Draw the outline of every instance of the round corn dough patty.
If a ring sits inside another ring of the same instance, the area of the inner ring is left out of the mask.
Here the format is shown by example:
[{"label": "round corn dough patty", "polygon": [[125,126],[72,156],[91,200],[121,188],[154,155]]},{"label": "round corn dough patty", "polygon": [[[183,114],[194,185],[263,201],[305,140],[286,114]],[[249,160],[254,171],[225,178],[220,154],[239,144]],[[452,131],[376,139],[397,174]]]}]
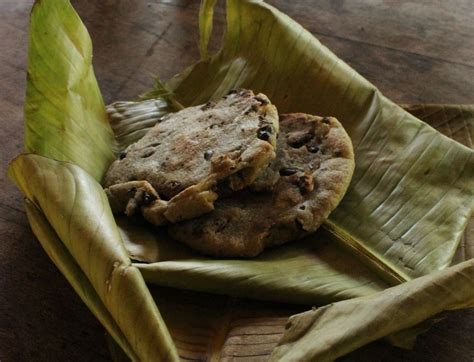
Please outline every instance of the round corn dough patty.
[{"label": "round corn dough patty", "polygon": [[277,148],[277,158],[252,186],[227,198],[218,199],[214,212],[195,219],[168,226],[168,233],[175,239],[204,254],[219,257],[254,257],[268,247],[285,243],[302,237],[314,231],[326,220],[330,213],[338,204],[348,188],[354,169],[354,157],[351,140],[340,123],[333,117],[320,117],[299,113],[280,115],[280,130]]},{"label": "round corn dough patty", "polygon": [[241,89],[231,92],[219,100],[202,105],[186,108],[178,112],[170,114],[158,123],[141,139],[128,147],[110,167],[105,177],[104,186],[114,213],[124,212],[130,216],[140,211],[151,224],[160,225],[195,217],[214,210],[214,202],[218,196],[215,191],[217,184],[225,182],[227,188],[233,191],[242,189],[253,182],[275,157],[276,138],[279,126],[277,110],[263,93],[256,95],[250,90]]}]

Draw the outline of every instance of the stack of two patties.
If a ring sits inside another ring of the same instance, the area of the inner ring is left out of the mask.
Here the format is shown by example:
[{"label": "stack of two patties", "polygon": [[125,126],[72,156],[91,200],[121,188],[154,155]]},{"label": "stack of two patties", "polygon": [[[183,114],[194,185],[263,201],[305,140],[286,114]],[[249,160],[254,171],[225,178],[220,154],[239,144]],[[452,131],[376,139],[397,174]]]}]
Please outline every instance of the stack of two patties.
[{"label": "stack of two patties", "polygon": [[138,142],[129,146],[111,166],[105,178],[104,186],[113,211],[131,216],[139,213],[149,222],[158,226],[165,225],[173,238],[205,254],[223,257],[253,257],[268,247],[298,239],[316,230],[341,200],[348,186],[354,170],[354,156],[350,139],[340,123],[333,117],[319,117],[302,113],[278,114],[276,108],[263,93],[255,95],[251,90],[236,90],[214,102],[187,108],[169,115],[159,122]]}]

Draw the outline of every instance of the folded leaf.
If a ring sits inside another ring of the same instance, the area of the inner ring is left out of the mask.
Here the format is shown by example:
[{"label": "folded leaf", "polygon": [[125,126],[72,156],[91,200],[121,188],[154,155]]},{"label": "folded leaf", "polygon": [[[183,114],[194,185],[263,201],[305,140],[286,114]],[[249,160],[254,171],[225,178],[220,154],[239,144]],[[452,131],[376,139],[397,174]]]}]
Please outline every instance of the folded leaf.
[{"label": "folded leaf", "polygon": [[25,146],[27,151],[36,153],[53,159],[70,161],[79,165],[99,181],[114,157],[114,143],[113,134],[108,122],[102,97],[92,67],[92,44],[86,29],[69,2],[65,0],[43,0],[36,1],[31,13],[29,39],[27,90],[25,102]]},{"label": "folded leaf", "polygon": [[[404,109],[449,137],[471,148],[471,150],[474,146],[472,140],[474,136],[474,105],[436,104],[421,104],[419,105],[403,105]],[[415,342],[418,335],[426,331],[434,324],[440,320],[442,320],[442,316],[436,316],[408,329],[400,331],[385,338],[392,344],[404,348],[411,348]],[[474,219],[472,216],[465,229],[464,234],[457,249],[452,264],[456,264],[474,258]]]},{"label": "folded leaf", "polygon": [[389,286],[349,253],[331,241],[326,233],[322,231],[302,241],[266,251],[256,258],[246,260],[232,259],[212,259],[198,254],[189,248],[171,239],[162,231],[124,217],[116,217],[127,251],[132,259],[147,262],[134,264],[141,272],[147,282],[170,287],[278,302],[313,305],[321,305],[335,301],[371,294],[384,289]]},{"label": "folded leaf", "polygon": [[449,312],[439,314],[435,315],[409,328],[400,330],[385,337],[384,336],[384,340],[397,347],[407,349],[413,349],[414,346],[419,335],[425,333],[434,325],[439,322],[443,320]]},{"label": "folded leaf", "polygon": [[136,142],[144,136],[156,123],[160,121],[162,117],[173,110],[164,98],[158,98],[139,102],[116,102],[106,107],[109,117],[111,126],[115,135],[119,150],[123,150],[129,145]]},{"label": "folded leaf", "polygon": [[297,315],[290,318],[287,330],[279,344],[272,353],[271,361],[331,361],[370,342],[403,329],[409,328],[442,311],[447,310],[474,306],[474,260],[470,260],[449,268],[445,271],[422,277],[373,295],[340,302]]},{"label": "folded leaf", "polygon": [[111,334],[120,346],[133,360],[138,360],[136,356],[122,332],[102,302],[89,281],[61,241],[41,212],[32,202],[26,199],[25,206],[30,225],[35,235],[50,258],[72,286],[82,300],[110,334]]},{"label": "folded leaf", "polygon": [[168,237],[165,231],[150,227],[143,222],[137,222],[125,216],[116,216],[116,222],[121,234],[124,245],[131,259],[142,262],[152,263],[158,261],[173,260],[188,259],[196,257],[196,253],[187,247],[172,240]]},{"label": "folded leaf", "polygon": [[[181,255],[176,258],[147,264],[136,263],[134,264],[142,273],[146,281],[164,286],[271,301],[313,305],[321,305],[335,301],[371,294],[384,289],[388,286],[349,253],[335,244],[323,232],[319,232],[300,242],[280,247],[263,253],[256,258],[247,260],[231,259],[211,259],[194,255],[186,257]],[[160,237],[158,247],[166,247],[166,240]]]},{"label": "folded leaf", "polygon": [[[358,165],[351,190],[328,224],[331,230],[388,276],[402,280],[447,267],[472,209],[474,161],[472,151],[444,137],[388,101],[370,84],[341,61],[291,19],[260,1],[228,0],[227,16],[228,22],[222,49],[210,58],[206,51],[211,32],[214,0],[204,0],[200,16],[202,60],[163,87],[160,82],[152,95],[160,97],[157,115],[219,97],[232,88],[242,86],[267,93],[281,110],[336,115],[345,125],[355,144]],[[254,260],[212,260],[197,256],[160,236],[140,235],[144,248],[133,250],[135,259],[153,261],[151,265],[131,264],[101,187],[80,167],[27,154],[13,161],[9,173],[29,200],[28,212],[33,228],[53,260],[130,357],[145,360],[177,360],[177,352],[139,270],[151,281],[166,285],[258,298],[312,304],[374,294],[388,286],[344,250],[332,244],[322,231],[304,241],[271,251]],[[37,2],[32,12],[28,74],[25,142],[27,150],[55,159],[72,161],[100,181],[114,155],[115,144],[91,64],[91,41],[80,19],[66,0],[43,0]],[[152,123],[148,118],[138,122],[122,123],[113,129],[122,135],[122,147],[139,138]],[[184,326],[174,303],[158,297],[158,302],[165,311],[169,326]],[[211,359],[217,357],[227,335],[219,331],[211,351]],[[411,327],[427,314],[407,316],[408,324],[397,324],[397,328]],[[130,248],[135,233],[122,224],[122,234]],[[392,333],[374,323],[376,336]],[[233,319],[223,312],[222,330]],[[366,342],[356,338],[341,350]],[[450,282],[460,287],[462,283],[461,273]],[[428,309],[445,308],[445,304],[433,303]],[[184,351],[178,327],[176,342]],[[363,329],[370,318],[358,325]],[[186,308],[196,302],[188,299]]]},{"label": "folded leaf", "polygon": [[199,23],[200,41],[199,45],[200,55],[203,59],[208,57],[208,45],[212,32],[214,8],[218,0],[202,0],[199,12]]},{"label": "folded leaf", "polygon": [[[118,215],[116,220],[122,232],[123,240],[131,258],[151,265],[135,264],[143,273],[146,281],[161,285],[214,293],[235,295],[284,302],[308,304],[322,304],[338,300],[371,294],[389,286],[340,247],[334,245],[326,233],[320,232],[297,244],[289,245],[264,254],[259,258],[248,260],[218,260],[201,256],[188,248],[170,239],[163,231]],[[127,144],[130,133],[145,132],[157,122],[162,100],[156,99],[137,102],[118,102],[108,107],[115,110],[111,120],[118,144]],[[229,289],[227,283],[232,280],[238,281],[238,287]],[[289,288],[296,293],[288,293]]]},{"label": "folded leaf", "polygon": [[[115,223],[105,194],[98,183],[78,166],[67,163],[55,161],[36,155],[20,155],[12,162],[8,173],[25,196],[39,208],[85,276],[125,337],[135,355],[141,360],[177,360],[177,353],[166,327],[145,283],[138,270],[132,265],[123,246],[120,235]],[[70,266],[72,260],[68,261],[61,256],[63,262]]]},{"label": "folded leaf", "polygon": [[[280,250],[274,250],[271,254],[270,261],[264,258],[266,267],[276,269],[274,273],[262,273],[257,259],[253,260],[218,260],[201,257],[189,249],[172,241],[164,234],[144,224],[137,224],[126,218],[121,217],[116,220],[125,232],[126,246],[132,259],[155,264],[147,265],[137,264],[147,281],[162,285],[225,294],[230,294],[227,281],[239,279],[239,289],[232,289],[233,295],[296,303],[317,304],[332,302],[337,300],[369,294],[388,286],[354,260],[350,260],[350,267],[342,270],[336,266],[351,257],[337,246],[329,245],[327,235],[319,233],[307,239],[312,245],[300,246],[303,244],[288,245]],[[141,102],[121,103],[123,117],[114,119],[114,130],[128,127],[135,130],[148,130],[147,119],[155,122],[152,116],[159,108],[152,100]],[[302,268],[291,268],[291,280],[306,280],[305,284],[292,285],[293,290],[298,289],[299,293],[287,293],[288,283],[285,282],[288,274],[286,267],[278,267],[285,263],[288,253],[296,254],[301,253],[292,263],[301,262]],[[354,271],[354,275],[343,275],[335,276],[336,270]],[[117,132],[116,136],[119,143],[123,142],[124,133]],[[221,269],[229,272],[217,273]],[[161,264],[162,261],[169,261],[165,264]],[[362,289],[359,285],[366,285]],[[349,288],[349,283],[354,283]],[[324,245],[318,245],[322,241]],[[237,267],[238,273],[234,271]],[[350,288],[350,292],[345,291]]]},{"label": "folded leaf", "polygon": [[474,148],[474,105],[440,104],[423,104],[419,105],[405,105],[403,106],[407,111],[430,125],[442,133],[470,148]]},{"label": "folded leaf", "polygon": [[[404,108],[409,112],[438,130],[447,136],[459,142],[472,149],[474,148],[474,105],[440,104],[442,105],[432,104],[424,105],[405,105]],[[474,218],[472,215],[466,227],[458,248],[453,259],[453,263],[458,263],[474,257]]]},{"label": "folded leaf", "polygon": [[[274,8],[260,1],[227,0],[227,24],[222,49],[212,56],[205,58],[168,82],[167,87],[173,92],[180,103],[186,106],[195,105],[222,96],[232,88],[243,87],[267,94],[281,112],[304,112],[322,115],[334,115],[344,124],[355,146],[356,168],[351,186],[343,201],[331,216],[332,231],[349,237],[343,241],[350,242],[354,250],[360,250],[390,276],[400,280],[406,280],[447,267],[450,263],[473,207],[474,173],[474,156],[473,151],[445,137],[388,100],[371,84],[338,58],[298,24]],[[201,24],[209,24],[210,11],[201,12]]]}]

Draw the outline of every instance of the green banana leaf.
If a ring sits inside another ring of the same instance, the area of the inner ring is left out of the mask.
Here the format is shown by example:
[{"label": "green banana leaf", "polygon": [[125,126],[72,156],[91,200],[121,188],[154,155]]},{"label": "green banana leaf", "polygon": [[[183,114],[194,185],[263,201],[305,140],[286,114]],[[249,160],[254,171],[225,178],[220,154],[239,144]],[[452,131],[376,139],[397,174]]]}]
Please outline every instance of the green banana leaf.
[{"label": "green banana leaf", "polygon": [[40,154],[53,159],[70,161],[80,166],[99,181],[114,158],[115,141],[107,117],[101,94],[92,67],[92,44],[88,32],[69,2],[61,0],[58,1],[37,1],[32,9],[30,21],[27,81],[25,108],[25,147],[28,152]]},{"label": "green banana leaf", "polygon": [[474,105],[438,104],[423,104],[421,105],[404,105],[403,107],[411,114],[427,123],[440,132],[466,146],[472,149],[474,148]]},{"label": "green banana leaf", "polygon": [[[355,260],[350,258],[340,247],[331,244],[327,234],[320,232],[299,243],[286,246],[264,254],[260,257],[248,261],[234,260],[217,260],[196,256],[190,250],[175,244],[164,235],[160,234],[144,225],[133,226],[133,222],[128,222],[121,218],[119,224],[128,228],[127,244],[132,258],[139,261],[144,261],[151,264],[136,264],[147,281],[161,285],[201,291],[291,303],[312,304],[320,304],[371,294],[388,286]],[[413,106],[406,108],[424,120],[432,121],[434,126],[441,124],[449,127],[450,122],[454,128],[458,122],[468,126],[473,123],[473,117],[469,118],[474,107],[449,105],[433,106]],[[127,127],[135,129],[136,125],[130,121],[146,119],[146,114],[152,114],[155,106],[151,101],[130,103],[128,107],[134,117],[122,118]],[[117,138],[119,142],[126,138],[117,133]],[[427,113],[421,114],[418,109],[428,109]],[[230,281],[234,287],[230,292],[228,287]],[[448,114],[459,116],[446,118]],[[225,269],[229,273],[221,273]],[[291,289],[293,293],[286,293]]]},{"label": "green banana leaf", "polygon": [[[222,47],[217,53],[200,61],[166,84],[180,103],[186,106],[195,105],[222,96],[232,88],[243,87],[267,94],[280,112],[304,112],[338,117],[351,137],[355,148],[356,168],[351,185],[343,201],[331,216],[328,225],[330,230],[394,278],[403,281],[448,267],[473,208],[474,172],[474,154],[471,150],[447,138],[388,100],[372,85],[320,43],[308,32],[284,14],[261,1],[227,0],[227,22]],[[203,11],[199,23],[210,28],[212,11]],[[200,48],[205,48],[210,30],[206,30]],[[213,7],[206,0],[203,5]]]},{"label": "green banana leaf", "polygon": [[[210,360],[211,355],[221,358],[246,358],[257,355],[263,360],[269,358],[273,350],[284,335],[288,317],[298,311],[298,306],[252,302],[233,297],[218,297],[201,293],[186,293],[160,288],[156,293],[156,301],[178,349],[180,356],[200,360]],[[193,257],[192,251],[169,240],[165,234],[159,234],[143,225],[134,223],[129,218],[121,217],[116,219],[124,235],[123,239],[132,259],[148,262],[179,260],[180,264]],[[474,107],[465,105],[411,105],[404,108],[441,131],[463,128],[463,132],[450,132],[446,134],[461,142],[466,139],[465,134],[474,124]],[[424,332],[440,319],[434,309],[428,314],[431,318],[425,321],[419,317],[408,324],[423,321],[409,328],[403,329],[407,324],[391,323],[391,333],[378,330],[378,338],[382,337],[393,345],[404,348],[412,348],[418,335]],[[472,258],[474,245],[472,237],[474,231],[466,229],[465,235],[457,251],[457,263]],[[322,250],[332,248],[337,260],[341,260],[360,266],[344,254],[344,249],[337,254],[338,245],[324,245]],[[370,333],[352,335],[352,343],[356,343],[360,346],[375,339]],[[112,343],[110,347],[114,361],[125,361],[118,346]],[[307,274],[304,268],[298,278],[303,278]],[[429,299],[423,308],[431,309]],[[177,268],[176,279],[180,276],[181,269]],[[327,281],[323,279],[321,286],[328,286]],[[320,299],[320,290],[313,298]],[[311,339],[304,333],[301,338]],[[324,277],[324,271],[320,269],[320,275]],[[208,284],[214,284],[214,280],[208,280]],[[318,253],[313,253],[313,257],[317,258]],[[325,264],[318,260],[315,264]],[[137,264],[139,268],[147,266]],[[420,303],[424,300],[417,298]],[[303,316],[313,314],[309,312]],[[220,343],[213,342],[220,339]],[[348,265],[349,269],[355,266]],[[264,300],[265,294],[261,294]]]},{"label": "green banana leaf", "polygon": [[[33,224],[37,237],[53,249],[55,243],[58,256],[58,266],[65,271],[77,288],[83,285],[87,288],[79,294],[89,300],[89,305],[94,308],[96,314],[100,314],[104,324],[115,331],[113,336],[123,342],[122,333],[129,345],[125,351],[131,352],[130,358],[136,356],[138,360],[151,360],[155,358],[162,360],[177,360],[177,354],[171,338],[158,310],[140,273],[132,264],[123,245],[109,206],[107,198],[101,186],[88,174],[76,165],[52,160],[40,155],[19,155],[10,165],[9,176],[18,186],[27,199],[35,205],[45,216],[40,221],[37,216],[33,219],[37,225]],[[54,238],[53,229],[63,244],[58,246],[58,240]],[[51,229],[45,225],[46,219]],[[104,313],[105,307],[109,314]]]},{"label": "green banana leaf", "polygon": [[[312,311],[291,317],[294,323],[307,326],[307,330],[296,329],[288,330],[273,353],[273,358],[277,360],[294,359],[299,357],[294,354],[302,347],[304,359],[332,360],[376,339],[383,337],[392,344],[404,348],[412,348],[418,335],[424,332],[444,316],[436,316],[441,310],[463,307],[472,307],[474,303],[474,267],[473,263],[474,249],[474,223],[472,217],[454,257],[453,264],[463,263],[460,271],[451,269],[449,277],[446,273],[438,273],[438,276],[424,284],[417,278],[409,288],[406,284],[399,287],[390,289],[366,299],[362,298],[350,300],[347,304],[339,303],[335,313],[336,317],[323,315],[326,311]],[[472,137],[474,129],[474,105],[439,105],[431,104],[403,106],[406,110],[448,136],[473,149]],[[388,330],[373,316],[376,309],[382,321],[384,317],[396,315],[407,308],[408,302],[400,306],[400,297],[412,302],[410,313],[407,317],[393,318],[402,321],[402,323],[388,323]],[[352,323],[358,330],[339,335],[335,334],[333,328],[345,328],[348,314],[353,318],[357,318],[357,323]],[[328,353],[320,337],[327,337],[330,333],[331,345],[335,347]],[[406,299],[407,287],[412,292]],[[370,310],[370,317],[367,312],[373,305],[375,310]],[[460,278],[456,273],[463,274],[464,278]],[[386,309],[380,308],[383,302]],[[316,339],[314,335],[319,327]],[[411,327],[404,329],[402,325]],[[325,325],[324,320],[330,322]]]},{"label": "green banana leaf", "polygon": [[459,308],[474,307],[474,259],[470,260],[449,268],[443,272],[437,272],[386,290],[371,296],[357,298],[333,304],[294,316],[289,319],[288,327],[278,346],[273,350],[270,361],[331,361],[354,350],[367,343],[397,331],[401,328],[409,328],[440,312]]},{"label": "green banana leaf", "polygon": [[249,260],[227,259],[208,259],[197,256],[155,262],[150,264],[133,263],[141,272],[146,281],[164,286],[271,301],[311,305],[321,305],[335,301],[375,293],[389,286],[381,280],[358,260],[353,258],[351,254],[333,243],[328,236],[321,232],[300,242],[263,253],[259,257]]},{"label": "green banana leaf", "polygon": [[[188,296],[188,300],[180,296],[176,297],[176,292],[172,294],[168,293],[157,294],[157,300],[166,322],[170,328],[181,356],[198,358],[205,357],[218,353],[222,354],[231,353],[241,355],[258,352],[269,355],[273,347],[283,334],[286,321],[287,309],[279,310],[273,305],[253,305],[251,309],[254,314],[253,319],[248,316],[242,316],[242,310],[248,310],[247,305],[243,308],[235,307],[244,303],[237,301],[220,303],[220,305],[230,305],[232,308],[205,308],[204,305],[216,304],[215,297],[208,297],[200,295]],[[216,323],[209,325],[210,321],[216,321],[216,314],[223,314],[227,317],[218,319],[217,324],[225,324],[225,319],[230,318],[233,324],[225,330],[226,337],[223,345],[210,350],[205,347],[217,336],[211,333]],[[149,233],[141,227],[135,227],[125,218],[118,220],[122,230],[126,230],[129,236],[134,235],[140,240],[145,240],[145,246],[154,245],[148,241],[156,238],[155,234]],[[174,250],[173,253],[162,254],[160,259],[177,258],[181,255],[187,256],[186,250]],[[256,334],[252,339],[241,339],[240,334],[248,330]],[[28,214],[38,214],[33,204],[27,203]],[[53,258],[55,263],[68,260],[63,250],[61,257]],[[44,238],[36,232],[35,222],[29,219],[41,242]],[[168,248],[180,249],[178,245],[171,243]],[[141,252],[146,256],[155,255],[146,250]],[[189,325],[198,325],[198,329],[189,330]],[[61,249],[61,243],[55,236],[49,240],[56,240]],[[236,339],[238,340],[238,351],[234,350]],[[91,293],[88,298],[83,298],[86,303],[91,300]],[[52,230],[48,224],[43,221],[42,225],[47,225],[46,229]],[[201,329],[206,332],[196,335]],[[196,300],[200,304],[200,308],[196,307]],[[116,349],[112,350],[116,353],[120,351]],[[74,282],[68,279],[74,287]],[[31,206],[35,209],[30,211]],[[43,244],[48,251],[47,245]],[[175,305],[179,305],[178,310]],[[198,308],[199,313],[195,313]],[[102,321],[106,327],[108,325]]]},{"label": "green banana leaf", "polygon": [[[423,105],[409,105],[403,106],[407,111],[435,128],[440,132],[474,150],[474,105],[434,104],[425,104]],[[462,261],[474,258],[474,214],[468,222],[456,253],[453,259],[453,263],[458,263]]]},{"label": "green banana leaf", "polygon": [[[389,101],[370,84],[288,17],[261,1],[227,0],[227,28],[222,49],[211,57],[207,52],[207,44],[211,35],[214,1],[203,1],[200,15],[202,60],[162,86],[160,82],[147,96],[160,96],[154,118],[171,111],[219,97],[232,88],[243,86],[267,93],[282,112],[297,111],[338,116],[351,136],[356,150],[356,173],[348,195],[327,224],[327,229],[343,246],[334,245],[323,230],[304,241],[271,251],[254,260],[213,260],[198,256],[157,233],[150,234],[146,229],[115,222],[99,183],[118,149],[139,138],[150,125],[149,118],[119,117],[118,124],[108,124],[106,112],[91,64],[92,46],[86,30],[68,0],[42,0],[35,3],[31,16],[27,93],[25,105],[25,148],[33,154],[19,156],[10,165],[9,174],[25,196],[29,220],[35,233],[47,252],[89,307],[132,360],[178,360],[177,352],[156,304],[165,312],[167,325],[178,325],[166,296],[155,295],[155,303],[142,277],[164,285],[229,294],[229,283],[236,285],[234,295],[307,304],[319,304],[381,292],[388,284],[371,271],[377,270],[384,279],[402,281],[446,267],[450,263],[472,210],[473,174],[473,151],[445,137]],[[213,351],[225,347],[227,328],[223,328],[213,344]],[[124,246],[145,245],[132,251],[134,259],[153,262],[149,264],[131,263]],[[370,265],[366,266],[345,249],[345,245]],[[213,352],[209,358],[215,358],[220,352]],[[221,323],[229,325],[230,316]],[[174,334],[178,347],[181,339]],[[230,297],[232,315],[234,299]],[[154,254],[146,253],[152,247]]]},{"label": "green banana leaf", "polygon": [[76,292],[98,320],[99,320],[106,329],[109,334],[113,336],[123,351],[134,360],[138,360],[127,340],[105,306],[102,302],[89,281],[59,238],[40,210],[31,201],[25,200],[25,206],[29,222],[34,233],[37,237],[47,254],[72,286]]},{"label": "green banana leaf", "polygon": [[164,98],[157,98],[140,102],[116,102],[106,108],[119,150],[123,150],[129,145],[136,142],[141,138],[165,115],[174,110]]}]

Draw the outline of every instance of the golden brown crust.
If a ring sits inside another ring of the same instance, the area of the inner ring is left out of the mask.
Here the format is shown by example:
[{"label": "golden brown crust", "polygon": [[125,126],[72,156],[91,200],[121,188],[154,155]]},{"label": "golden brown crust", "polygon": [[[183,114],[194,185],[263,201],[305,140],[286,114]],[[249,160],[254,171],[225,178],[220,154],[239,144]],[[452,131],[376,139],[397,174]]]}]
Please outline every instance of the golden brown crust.
[{"label": "golden brown crust", "polygon": [[[218,101],[184,109],[179,112],[170,115],[152,128],[142,139],[127,148],[111,166],[105,178],[104,185],[115,212],[125,212],[130,199],[133,207],[129,208],[129,212],[138,210],[151,222],[156,225],[184,220],[212,211],[218,195],[212,190],[219,182],[226,181],[232,191],[242,189],[253,182],[275,157],[276,138],[278,131],[278,115],[276,109],[264,94],[255,95],[251,90],[239,90],[230,93]],[[144,205],[141,195],[145,192],[157,201]],[[145,182],[134,191],[129,191],[137,186],[129,182]]]},{"label": "golden brown crust", "polygon": [[334,118],[313,116],[299,113],[280,115],[280,131],[277,149],[277,158],[253,186],[254,191],[243,190],[225,199],[219,199],[213,212],[193,220],[189,220],[169,227],[169,233],[176,239],[205,254],[223,257],[253,257],[268,247],[297,239],[317,229],[326,219],[342,198],[347,189],[354,170],[354,156],[350,139],[340,123]]}]

